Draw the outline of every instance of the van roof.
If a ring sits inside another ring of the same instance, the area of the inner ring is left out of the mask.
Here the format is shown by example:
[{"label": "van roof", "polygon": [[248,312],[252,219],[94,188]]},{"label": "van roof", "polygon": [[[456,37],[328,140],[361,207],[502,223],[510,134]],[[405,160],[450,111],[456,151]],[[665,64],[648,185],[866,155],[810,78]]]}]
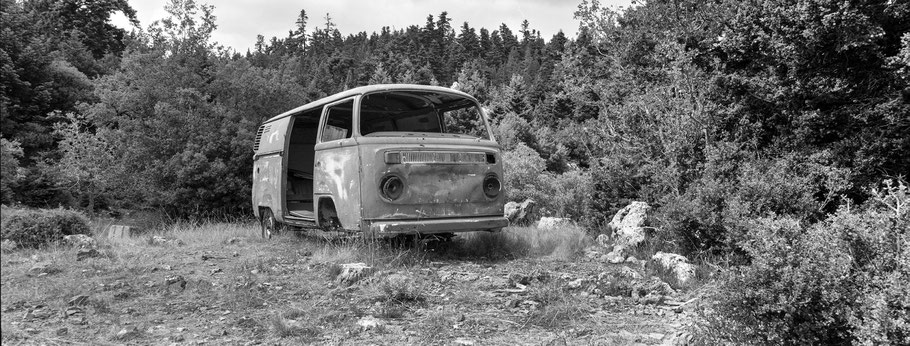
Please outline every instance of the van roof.
[{"label": "van roof", "polygon": [[329,103],[356,95],[380,91],[393,91],[397,90],[416,91],[432,91],[455,94],[474,100],[472,96],[463,92],[453,89],[444,87],[410,84],[378,84],[358,87],[328,96],[295,108],[280,114],[265,121],[263,124],[267,123],[304,111],[324,105]]}]

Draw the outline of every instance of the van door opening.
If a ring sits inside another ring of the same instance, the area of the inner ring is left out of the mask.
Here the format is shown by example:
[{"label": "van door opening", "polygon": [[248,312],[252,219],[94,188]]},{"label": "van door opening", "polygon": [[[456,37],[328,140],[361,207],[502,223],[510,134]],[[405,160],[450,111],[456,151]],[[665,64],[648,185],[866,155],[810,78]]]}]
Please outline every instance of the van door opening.
[{"label": "van door opening", "polygon": [[294,115],[288,145],[287,156],[286,189],[285,202],[288,215],[309,220],[314,220],[313,191],[314,147],[316,143],[319,121],[321,113],[321,107],[307,112]]}]

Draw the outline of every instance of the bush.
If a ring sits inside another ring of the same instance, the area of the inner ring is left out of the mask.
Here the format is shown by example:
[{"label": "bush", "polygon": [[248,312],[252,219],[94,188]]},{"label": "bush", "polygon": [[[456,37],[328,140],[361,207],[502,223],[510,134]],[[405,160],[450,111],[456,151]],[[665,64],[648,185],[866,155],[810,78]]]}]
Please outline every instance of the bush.
[{"label": "bush", "polygon": [[832,201],[851,187],[847,181],[849,170],[824,165],[824,157],[803,157],[796,155],[788,155],[777,158],[761,158],[745,159],[735,151],[710,153],[703,175],[688,187],[684,193],[667,195],[661,200],[657,218],[661,227],[661,237],[674,243],[678,249],[687,254],[710,252],[717,254],[740,253],[739,245],[746,237],[750,220],[778,215],[791,217],[802,222],[814,222],[821,218],[825,211],[835,205]]},{"label": "bush", "polygon": [[61,240],[63,236],[77,234],[90,234],[90,229],[87,218],[82,214],[76,211],[60,209],[37,209],[17,212],[3,220],[2,230],[0,230],[0,238],[14,241],[18,246],[23,247],[37,248],[47,244]]},{"label": "bush", "polygon": [[910,242],[910,216],[905,185],[886,187],[886,192],[877,194],[876,205],[864,210],[841,209],[829,218],[807,227],[798,220],[787,217],[754,219],[747,238],[741,245],[752,261],[749,265],[733,269],[723,280],[715,294],[710,308],[705,310],[705,342],[712,344],[733,343],[805,344],[910,344]]},{"label": "bush", "polygon": [[591,200],[590,188],[593,183],[588,172],[575,168],[558,175],[546,170],[546,162],[535,150],[523,144],[519,143],[514,150],[503,152],[503,159],[505,174],[505,190],[510,201],[522,201],[529,198],[536,200],[542,214],[549,216],[566,217],[576,220],[582,220]]}]

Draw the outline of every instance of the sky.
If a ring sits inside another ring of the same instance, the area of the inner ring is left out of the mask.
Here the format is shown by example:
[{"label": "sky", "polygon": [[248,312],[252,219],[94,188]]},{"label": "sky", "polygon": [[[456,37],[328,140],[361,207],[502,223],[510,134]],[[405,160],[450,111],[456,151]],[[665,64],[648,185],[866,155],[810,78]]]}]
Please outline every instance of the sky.
[{"label": "sky", "polygon": [[[432,14],[435,20],[442,11],[447,11],[457,34],[464,21],[479,31],[482,26],[493,32],[504,22],[517,36],[523,20],[528,19],[531,29],[537,29],[543,38],[548,40],[561,29],[568,37],[575,37],[579,24],[573,17],[580,0],[462,0],[458,1],[420,0],[234,0],[227,1],[197,0],[197,3],[214,4],[217,28],[213,35],[213,40],[226,47],[230,47],[241,53],[254,46],[257,34],[262,34],[267,40],[274,36],[284,39],[293,28],[301,9],[305,9],[309,18],[308,31],[317,26],[324,27],[327,12],[343,36],[363,31],[368,33],[377,32],[385,25],[395,29],[404,29],[411,25],[423,26],[428,15]],[[153,21],[167,17],[164,7],[168,0],[127,0],[136,12],[141,26],[145,30]],[[633,0],[600,0],[601,5],[612,7],[627,7]],[[111,19],[113,24],[130,30],[129,24],[123,15],[119,14]]]}]

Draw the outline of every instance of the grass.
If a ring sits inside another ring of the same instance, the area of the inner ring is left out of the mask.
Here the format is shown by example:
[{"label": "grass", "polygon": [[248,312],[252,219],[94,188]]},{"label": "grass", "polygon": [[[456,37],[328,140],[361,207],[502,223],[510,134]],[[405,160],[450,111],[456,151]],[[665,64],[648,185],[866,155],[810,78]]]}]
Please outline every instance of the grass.
[{"label": "grass", "polygon": [[[286,233],[270,240],[259,239],[258,224],[251,222],[178,222],[148,230],[143,235],[122,239],[108,239],[102,235],[104,224],[96,223],[95,233],[103,256],[75,262],[75,249],[55,245],[40,249],[3,250],[3,308],[16,307],[3,314],[3,344],[38,340],[13,323],[29,308],[39,303],[56,313],[63,310],[69,298],[80,293],[91,296],[85,308],[88,325],[109,325],[106,330],[70,326],[69,340],[77,342],[105,339],[130,326],[153,326],[182,335],[186,342],[230,343],[232,337],[269,343],[312,343],[330,339],[334,343],[363,344],[380,337],[379,343],[404,344],[446,343],[458,337],[471,338],[499,333],[537,333],[542,330],[557,331],[572,323],[591,324],[586,300],[560,287],[565,284],[553,270],[572,272],[578,253],[592,242],[582,229],[573,227],[550,231],[529,227],[508,228],[498,233],[467,233],[445,243],[416,243],[408,248],[391,242],[371,242],[355,239],[329,241]],[[513,274],[537,276],[542,267],[549,267],[548,279],[531,280],[520,299],[538,301],[534,309],[508,309],[514,296],[489,294],[498,288],[516,288],[506,279]],[[349,287],[334,282],[343,264],[362,262],[374,267],[373,274]],[[25,276],[25,271],[38,262],[47,263],[57,271],[39,278]],[[381,319],[382,327],[363,329],[355,323],[366,315]],[[139,343],[170,338],[145,331],[130,340]],[[182,276],[186,281],[185,288],[165,285],[165,277]],[[153,246],[148,243],[152,235],[180,241]],[[601,271],[599,266],[584,270]],[[173,332],[180,327],[187,332]]]}]

